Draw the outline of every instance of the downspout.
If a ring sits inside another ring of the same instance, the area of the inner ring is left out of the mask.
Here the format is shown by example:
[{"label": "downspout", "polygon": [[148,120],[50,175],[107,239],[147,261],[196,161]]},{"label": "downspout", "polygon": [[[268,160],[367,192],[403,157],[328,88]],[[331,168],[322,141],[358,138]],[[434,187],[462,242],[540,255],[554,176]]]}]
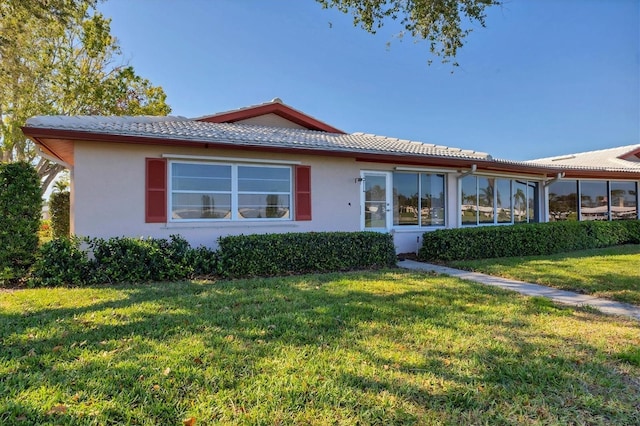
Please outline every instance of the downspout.
[{"label": "downspout", "polygon": [[564,172],[558,172],[555,177],[544,181],[543,186],[542,196],[542,200],[544,208],[544,218],[540,221],[549,222],[549,198],[548,187],[553,183],[565,177],[566,173]]},{"label": "downspout", "polygon": [[564,178],[566,174],[565,172],[560,172],[555,176],[557,177],[549,179],[544,182],[544,186],[546,187],[558,180]]},{"label": "downspout", "polygon": [[475,164],[474,163],[471,167],[471,169],[457,176],[458,181],[459,180],[469,175],[470,175],[474,174],[477,170],[477,165]]}]

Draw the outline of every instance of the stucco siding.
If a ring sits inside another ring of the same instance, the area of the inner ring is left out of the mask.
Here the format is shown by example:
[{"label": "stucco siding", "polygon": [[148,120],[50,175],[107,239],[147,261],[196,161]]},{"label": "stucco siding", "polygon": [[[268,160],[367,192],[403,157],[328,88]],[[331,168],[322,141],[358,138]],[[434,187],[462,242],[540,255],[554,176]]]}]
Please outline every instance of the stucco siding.
[{"label": "stucco siding", "polygon": [[144,200],[145,158],[177,155],[188,155],[238,158],[240,153],[232,150],[211,150],[191,149],[134,145],[120,145],[85,142],[79,142],[76,148],[76,166],[73,172],[73,232],[78,235],[105,238],[124,235],[148,237],[167,238],[172,234],[181,234],[193,245],[215,246],[219,236],[253,233],[272,233],[320,231],[356,231],[360,229],[359,214],[359,186],[353,180],[359,173],[359,164],[350,159],[333,159],[286,155],[253,153],[246,158],[261,160],[291,161],[311,166],[312,221],[300,221],[192,222],[145,223]]}]

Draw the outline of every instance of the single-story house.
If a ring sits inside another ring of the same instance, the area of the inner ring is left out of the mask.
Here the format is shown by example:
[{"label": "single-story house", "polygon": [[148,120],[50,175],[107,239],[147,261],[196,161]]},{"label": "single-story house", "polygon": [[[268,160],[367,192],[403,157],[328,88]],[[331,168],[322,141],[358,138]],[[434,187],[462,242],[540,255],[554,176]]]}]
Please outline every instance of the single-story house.
[{"label": "single-story house", "polygon": [[529,161],[508,161],[480,152],[363,133],[347,133],[276,100],[267,103],[194,119],[175,117],[40,116],[29,119],[22,131],[34,142],[43,156],[66,166],[71,172],[71,229],[74,234],[93,237],[138,236],[166,238],[179,233],[193,245],[215,247],[218,237],[231,234],[367,230],[393,233],[397,252],[415,252],[425,231],[444,228],[566,220],[609,220],[638,219],[638,185],[640,181],[640,144],[604,150]]}]

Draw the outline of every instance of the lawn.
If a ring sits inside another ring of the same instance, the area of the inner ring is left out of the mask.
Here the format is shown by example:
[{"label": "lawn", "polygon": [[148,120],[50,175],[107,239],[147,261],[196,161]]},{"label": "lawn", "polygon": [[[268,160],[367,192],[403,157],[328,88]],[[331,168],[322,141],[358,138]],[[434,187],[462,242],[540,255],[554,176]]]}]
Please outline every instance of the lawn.
[{"label": "lawn", "polygon": [[190,282],[66,289],[3,290],[0,296],[0,424],[192,424],[378,424],[640,424],[640,323],[591,312],[555,306],[543,299],[531,298],[454,279],[421,273],[392,270],[388,271],[213,282]]},{"label": "lawn", "polygon": [[548,256],[536,256],[451,262],[449,266],[540,284],[633,304],[640,306],[640,244],[622,246],[566,253]]}]

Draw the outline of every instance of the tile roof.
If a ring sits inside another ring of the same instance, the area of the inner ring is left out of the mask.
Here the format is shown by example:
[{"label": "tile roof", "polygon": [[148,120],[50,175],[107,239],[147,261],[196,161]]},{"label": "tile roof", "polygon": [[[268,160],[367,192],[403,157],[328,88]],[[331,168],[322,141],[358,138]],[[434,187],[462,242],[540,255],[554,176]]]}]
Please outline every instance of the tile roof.
[{"label": "tile roof", "polygon": [[561,168],[582,169],[586,170],[591,169],[613,171],[629,171],[640,172],[640,158],[634,155],[640,152],[640,144],[631,145],[559,156],[538,159],[527,161],[526,163],[551,166]]},{"label": "tile roof", "polygon": [[485,153],[395,138],[362,133],[342,134],[311,130],[230,123],[212,123],[193,120],[184,117],[122,116],[113,117],[97,116],[39,116],[28,119],[25,127],[84,132],[99,134],[142,137],[210,143],[253,146],[257,145],[291,149],[304,149],[340,152],[407,155],[454,158],[492,161],[491,156]]}]

